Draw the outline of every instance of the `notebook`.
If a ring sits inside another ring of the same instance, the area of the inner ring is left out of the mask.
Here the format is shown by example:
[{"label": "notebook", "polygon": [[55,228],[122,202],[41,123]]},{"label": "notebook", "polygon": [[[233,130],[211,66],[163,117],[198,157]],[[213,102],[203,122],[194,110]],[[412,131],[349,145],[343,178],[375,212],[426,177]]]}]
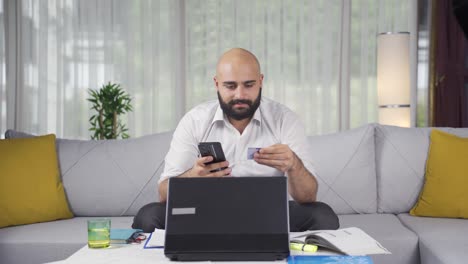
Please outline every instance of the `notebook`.
[{"label": "notebook", "polygon": [[169,179],[166,218],[166,231],[164,251],[165,255],[172,260],[209,261],[220,260],[236,261],[243,260],[277,260],[286,258],[289,254],[289,226],[287,181],[286,177],[235,177],[207,178],[202,177],[198,178],[173,178]]}]

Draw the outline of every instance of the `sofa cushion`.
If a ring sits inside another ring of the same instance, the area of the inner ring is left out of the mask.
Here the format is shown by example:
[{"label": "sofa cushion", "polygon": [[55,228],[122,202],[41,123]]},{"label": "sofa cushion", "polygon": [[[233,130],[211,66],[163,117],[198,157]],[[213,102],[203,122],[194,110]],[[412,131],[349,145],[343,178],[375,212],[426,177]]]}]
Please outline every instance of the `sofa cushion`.
[{"label": "sofa cushion", "polygon": [[60,182],[57,158],[55,147],[55,135],[48,135],[34,138],[11,139],[0,140],[0,227],[27,224],[74,217],[68,206],[63,187],[61,180]]},{"label": "sofa cushion", "polygon": [[[419,196],[420,191],[423,185],[425,170],[425,166],[429,145],[429,136],[432,128],[406,128],[383,125],[377,125],[375,130],[376,144],[376,161],[378,188],[378,211],[386,213],[407,213],[413,207]],[[449,133],[464,137],[468,136],[468,128],[436,128]]]},{"label": "sofa cushion", "polygon": [[311,161],[314,166],[319,187],[318,190],[318,200],[322,201],[330,205],[336,213],[340,214],[363,213],[372,213],[376,212],[376,185],[374,143],[374,125],[370,124],[358,128],[333,134],[309,137],[309,141],[311,150]]},{"label": "sofa cushion", "polygon": [[[64,259],[68,257],[87,244],[87,220],[92,218],[82,217],[76,217],[71,219],[42,223],[4,228],[0,229],[0,263],[5,264],[25,264],[42,263]],[[110,217],[111,221],[111,228],[130,228],[134,217]]]},{"label": "sofa cushion", "polygon": [[5,133],[5,137],[6,139],[17,138],[27,138],[34,137],[34,135],[27,133],[19,131],[11,130],[7,130]]},{"label": "sofa cushion", "polygon": [[[60,170],[66,193],[72,210],[76,216],[112,216],[135,215],[140,208],[145,204],[159,200],[157,182],[162,171],[165,156],[168,151],[173,132],[166,132],[141,137],[121,140],[77,140],[57,139],[57,147]],[[16,136],[19,134],[9,131],[5,136]]]},{"label": "sofa cushion", "polygon": [[416,204],[409,214],[419,216],[445,217],[460,218],[468,218],[468,192],[465,190],[468,185],[468,165],[467,161],[468,153],[468,138],[463,138],[434,129],[431,133],[430,138],[430,146],[426,166],[426,171],[424,187]]},{"label": "sofa cushion", "polygon": [[435,218],[429,217],[418,217],[407,214],[401,214],[397,216],[407,227],[415,232],[419,237],[419,247],[421,259],[421,263],[430,264],[463,263],[468,259],[468,236],[464,235],[468,233],[468,220],[462,219]]},{"label": "sofa cushion", "polygon": [[353,227],[359,227],[376,240],[384,247],[389,250],[392,254],[386,255],[371,255],[374,263],[385,264],[408,264],[419,263],[418,238],[415,233],[404,226],[395,215],[389,214],[362,214],[360,215],[339,215],[340,224],[340,228]]}]

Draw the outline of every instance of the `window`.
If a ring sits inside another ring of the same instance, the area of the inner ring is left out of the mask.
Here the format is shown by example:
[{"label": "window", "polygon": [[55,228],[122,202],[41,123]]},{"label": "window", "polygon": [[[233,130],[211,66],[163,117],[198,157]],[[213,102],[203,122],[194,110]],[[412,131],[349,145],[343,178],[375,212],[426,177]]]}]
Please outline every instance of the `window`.
[{"label": "window", "polygon": [[[0,19],[0,71],[1,133],[10,128],[35,133],[56,133],[58,137],[75,138],[89,138],[90,105],[86,102],[88,88],[95,89],[110,81],[120,83],[133,97],[134,111],[124,117],[132,137],[174,129],[182,115],[192,107],[204,101],[216,98],[213,81],[217,59],[226,50],[232,47],[244,47],[258,56],[265,78],[263,95],[283,103],[298,113],[310,135],[329,133],[377,121],[376,85],[376,36],[379,32],[394,31],[411,31],[410,25],[415,18],[416,12],[409,1],[339,0],[290,1],[286,0],[202,0],[180,1],[167,0],[151,1],[99,0],[89,1],[67,0],[44,1],[24,0],[16,1],[4,0],[3,6],[14,6],[18,12],[7,16],[16,15],[18,31],[16,36],[10,30],[3,35],[3,30],[10,27],[8,20]],[[5,82],[5,41],[13,41],[17,47],[14,58],[17,65],[7,77],[18,79],[17,85]],[[6,93],[15,94],[15,98],[6,98]]]}]

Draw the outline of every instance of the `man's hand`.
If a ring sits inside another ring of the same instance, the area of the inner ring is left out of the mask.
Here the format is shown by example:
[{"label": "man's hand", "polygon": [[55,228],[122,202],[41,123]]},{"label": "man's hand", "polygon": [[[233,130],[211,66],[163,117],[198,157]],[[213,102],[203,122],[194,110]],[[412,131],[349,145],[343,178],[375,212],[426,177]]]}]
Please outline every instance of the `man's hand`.
[{"label": "man's hand", "polygon": [[299,157],[290,149],[288,145],[280,144],[276,144],[262,149],[254,154],[254,159],[257,163],[269,166],[277,169],[287,174],[288,176],[288,191],[296,202],[303,203],[312,202],[316,200],[317,190],[317,183],[315,177],[307,170]]},{"label": "man's hand", "polygon": [[295,168],[298,162],[298,159],[295,153],[290,149],[288,145],[282,144],[276,144],[265,148],[261,148],[258,152],[254,154],[254,159],[257,163],[273,167],[285,173]]},{"label": "man's hand", "polygon": [[205,164],[213,160],[212,156],[201,157],[201,158],[197,159],[193,167],[181,176],[184,177],[220,177],[230,175],[232,169],[228,167],[229,163],[228,161],[218,162],[219,163]]},{"label": "man's hand", "polygon": [[[208,156],[206,157],[202,157],[197,159],[193,167],[177,177],[222,177],[230,175],[232,169],[228,167],[229,163],[228,161],[218,162],[219,163],[205,164],[214,160],[212,156]],[[167,193],[168,183],[169,179],[166,179],[160,183],[158,188],[160,197],[160,202],[165,202],[167,199]],[[213,170],[223,169],[218,171]]]}]

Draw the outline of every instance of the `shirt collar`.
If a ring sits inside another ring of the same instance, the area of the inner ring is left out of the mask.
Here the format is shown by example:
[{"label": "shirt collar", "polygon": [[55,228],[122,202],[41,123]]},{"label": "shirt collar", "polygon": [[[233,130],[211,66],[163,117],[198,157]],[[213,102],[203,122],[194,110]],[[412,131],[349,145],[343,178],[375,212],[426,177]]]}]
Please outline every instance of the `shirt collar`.
[{"label": "shirt collar", "polygon": [[[225,116],[224,113],[219,104],[218,103],[217,109],[213,118],[212,123],[212,124],[218,121],[224,121],[228,122],[230,121],[226,118],[225,120]],[[262,119],[261,110],[261,105],[260,103],[260,107],[257,108],[252,119],[255,120],[256,120],[261,124]]]}]

